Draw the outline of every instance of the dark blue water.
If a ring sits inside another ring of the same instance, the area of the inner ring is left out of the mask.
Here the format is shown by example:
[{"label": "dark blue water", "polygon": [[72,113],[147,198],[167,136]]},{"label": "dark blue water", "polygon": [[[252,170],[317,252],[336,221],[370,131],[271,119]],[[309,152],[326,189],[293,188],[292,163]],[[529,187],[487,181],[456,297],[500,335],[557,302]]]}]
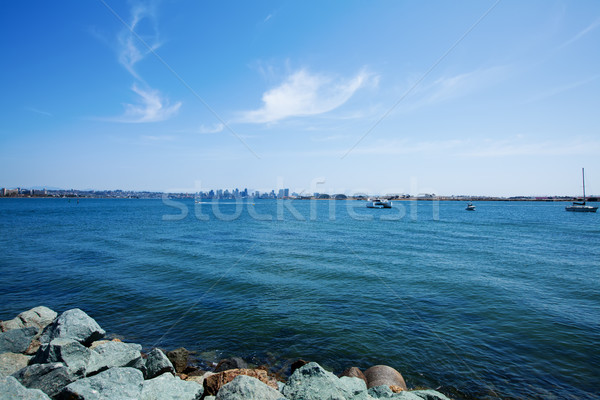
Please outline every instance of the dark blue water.
[{"label": "dark blue water", "polygon": [[[197,219],[193,201],[182,202],[178,208],[158,200],[107,200],[23,199],[0,200],[0,318],[7,319],[38,304],[60,311],[78,306],[96,319],[106,330],[149,347],[184,347],[198,351],[198,357],[206,359],[237,355],[278,368],[298,357],[316,361],[337,372],[351,366],[365,368],[375,364],[388,364],[401,371],[410,386],[439,387],[456,398],[600,398],[600,214],[565,213],[564,203],[478,202],[476,212],[465,212],[463,202],[396,203],[394,210],[367,210],[360,202],[328,201],[296,201],[288,204],[257,200],[254,205],[216,204],[201,207],[208,220]],[[176,217],[184,206],[190,211],[184,219]]]}]

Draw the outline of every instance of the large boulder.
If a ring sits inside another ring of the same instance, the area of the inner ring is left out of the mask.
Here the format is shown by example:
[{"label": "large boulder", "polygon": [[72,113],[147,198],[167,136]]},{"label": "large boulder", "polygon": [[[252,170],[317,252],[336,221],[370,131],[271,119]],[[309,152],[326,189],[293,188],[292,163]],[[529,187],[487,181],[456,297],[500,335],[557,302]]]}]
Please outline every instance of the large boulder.
[{"label": "large boulder", "polygon": [[54,339],[59,338],[68,338],[76,340],[84,345],[89,346],[92,342],[100,339],[104,337],[105,331],[99,326],[97,322],[80,309],[72,309],[64,312],[49,325],[45,329],[39,339],[41,343],[48,343]]},{"label": "large boulder", "polygon": [[70,373],[66,366],[61,363],[47,363],[45,364],[36,364],[30,365],[16,372],[12,375],[24,386],[31,389],[39,389],[51,397],[55,396],[66,386],[78,378]]},{"label": "large boulder", "polygon": [[238,375],[234,380],[223,386],[216,395],[216,400],[248,400],[252,399],[271,400],[286,400],[279,391],[272,388],[255,378],[245,375]]},{"label": "large boulder", "polygon": [[144,381],[141,400],[162,400],[166,399],[175,400],[200,400],[203,393],[203,387],[197,383],[184,381],[175,376],[170,373],[165,373],[155,378]]},{"label": "large boulder", "polygon": [[169,373],[174,374],[175,370],[171,362],[168,358],[164,352],[157,348],[153,348],[147,355],[146,360],[146,371],[145,375],[146,379],[151,379],[168,372]]},{"label": "large boulder", "polygon": [[258,369],[254,370],[248,369],[234,369],[216,373],[213,375],[206,377],[203,382],[205,395],[216,395],[223,386],[232,381],[239,375],[246,375],[255,378],[276,390],[278,389],[276,380],[268,375],[267,371]]},{"label": "large boulder", "polygon": [[187,368],[189,355],[190,354],[188,350],[182,347],[171,351],[167,352],[167,356],[178,373],[182,373]]},{"label": "large boulder", "polygon": [[142,358],[141,353],[142,346],[138,344],[110,341],[94,348],[90,353],[90,359],[85,373],[89,376],[108,369],[118,367],[131,367],[139,369],[143,371],[145,366],[145,362]]},{"label": "large boulder", "polygon": [[69,372],[76,376],[84,376],[91,357],[92,351],[74,339],[62,338],[56,338],[49,343],[41,346],[30,362],[31,364],[40,363],[46,363],[61,362],[66,365]]},{"label": "large boulder", "polygon": [[51,323],[57,316],[57,313],[47,307],[39,306],[21,313],[16,317],[8,321],[0,321],[0,331],[4,332],[9,330],[26,328],[27,327],[35,327],[39,330],[41,330]]},{"label": "large boulder", "polygon": [[349,377],[353,377],[358,378],[364,381],[367,386],[368,382],[367,379],[362,371],[357,367],[352,367],[347,369],[340,374],[340,377],[345,377],[343,376]]},{"label": "large boulder", "polygon": [[290,400],[318,400],[322,399],[339,400],[367,400],[367,389],[365,383],[361,379],[348,377],[338,378],[333,374],[325,370],[317,363],[311,362],[302,367],[298,368],[290,377],[282,390],[283,395]]},{"label": "large boulder", "polygon": [[370,388],[384,385],[392,387],[393,386],[397,386],[403,390],[407,390],[407,387],[403,377],[398,371],[391,367],[384,365],[376,365],[366,370],[364,373],[368,383],[366,387]]},{"label": "large boulder", "polygon": [[21,383],[12,376],[0,378],[0,400],[14,400],[18,399],[29,400],[50,400],[50,397],[43,392],[37,389],[28,389],[24,387]]},{"label": "large boulder", "polygon": [[16,353],[2,353],[0,356],[0,378],[6,377],[23,368],[26,367],[31,357],[22,354]]},{"label": "large boulder", "polygon": [[248,369],[248,364],[244,360],[238,357],[231,357],[233,358],[224,359],[219,362],[215,368],[215,372],[222,372],[227,370],[236,369]]},{"label": "large boulder", "polygon": [[0,353],[4,353],[8,352],[15,353],[24,353],[27,349],[38,332],[38,328],[34,327],[27,327],[25,328],[13,329],[0,333]]},{"label": "large boulder", "polygon": [[70,384],[64,388],[60,395],[60,398],[72,400],[125,400],[140,399],[144,383],[143,374],[140,370],[132,368],[112,368],[91,377],[84,378]]}]

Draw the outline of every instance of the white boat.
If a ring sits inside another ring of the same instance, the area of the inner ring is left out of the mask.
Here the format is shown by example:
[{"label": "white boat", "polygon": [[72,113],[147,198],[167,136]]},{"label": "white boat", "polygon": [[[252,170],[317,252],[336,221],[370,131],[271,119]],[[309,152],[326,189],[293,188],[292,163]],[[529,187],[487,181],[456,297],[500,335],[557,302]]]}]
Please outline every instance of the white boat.
[{"label": "white boat", "polygon": [[597,206],[592,206],[586,205],[585,185],[584,168],[582,168],[583,191],[583,201],[581,202],[572,202],[574,203],[570,206],[565,206],[566,211],[581,212],[596,212],[598,208]]},{"label": "white boat", "polygon": [[470,202],[469,202],[466,208],[466,210],[471,211],[475,211],[476,209],[475,205],[474,205]]},{"label": "white boat", "polygon": [[391,202],[388,200],[376,198],[374,199],[369,199],[366,205],[367,208],[392,208]]}]

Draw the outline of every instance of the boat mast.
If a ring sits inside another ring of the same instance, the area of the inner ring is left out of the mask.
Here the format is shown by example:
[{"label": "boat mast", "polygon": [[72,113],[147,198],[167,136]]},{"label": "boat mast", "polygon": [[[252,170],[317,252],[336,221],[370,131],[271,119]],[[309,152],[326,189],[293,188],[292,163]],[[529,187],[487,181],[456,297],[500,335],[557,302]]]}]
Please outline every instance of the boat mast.
[{"label": "boat mast", "polygon": [[583,201],[584,205],[586,201],[585,190],[585,183],[584,172],[584,168],[582,168],[582,172],[583,188]]}]

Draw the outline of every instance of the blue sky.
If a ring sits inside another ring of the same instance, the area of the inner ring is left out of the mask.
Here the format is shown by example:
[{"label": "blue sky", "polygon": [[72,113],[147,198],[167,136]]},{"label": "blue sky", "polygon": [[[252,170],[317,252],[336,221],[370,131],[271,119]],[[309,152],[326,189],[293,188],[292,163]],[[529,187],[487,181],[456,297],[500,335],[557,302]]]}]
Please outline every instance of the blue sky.
[{"label": "blue sky", "polygon": [[0,17],[0,49],[2,54],[0,140],[0,187],[48,186],[74,188],[192,191],[234,187],[265,190],[283,187],[299,192],[482,194],[486,195],[573,195],[581,192],[580,169],[585,166],[587,193],[600,193],[600,1],[428,1],[339,1],[317,2],[255,1],[204,2],[188,1],[137,2],[73,0],[61,2],[27,1],[3,2]]}]

